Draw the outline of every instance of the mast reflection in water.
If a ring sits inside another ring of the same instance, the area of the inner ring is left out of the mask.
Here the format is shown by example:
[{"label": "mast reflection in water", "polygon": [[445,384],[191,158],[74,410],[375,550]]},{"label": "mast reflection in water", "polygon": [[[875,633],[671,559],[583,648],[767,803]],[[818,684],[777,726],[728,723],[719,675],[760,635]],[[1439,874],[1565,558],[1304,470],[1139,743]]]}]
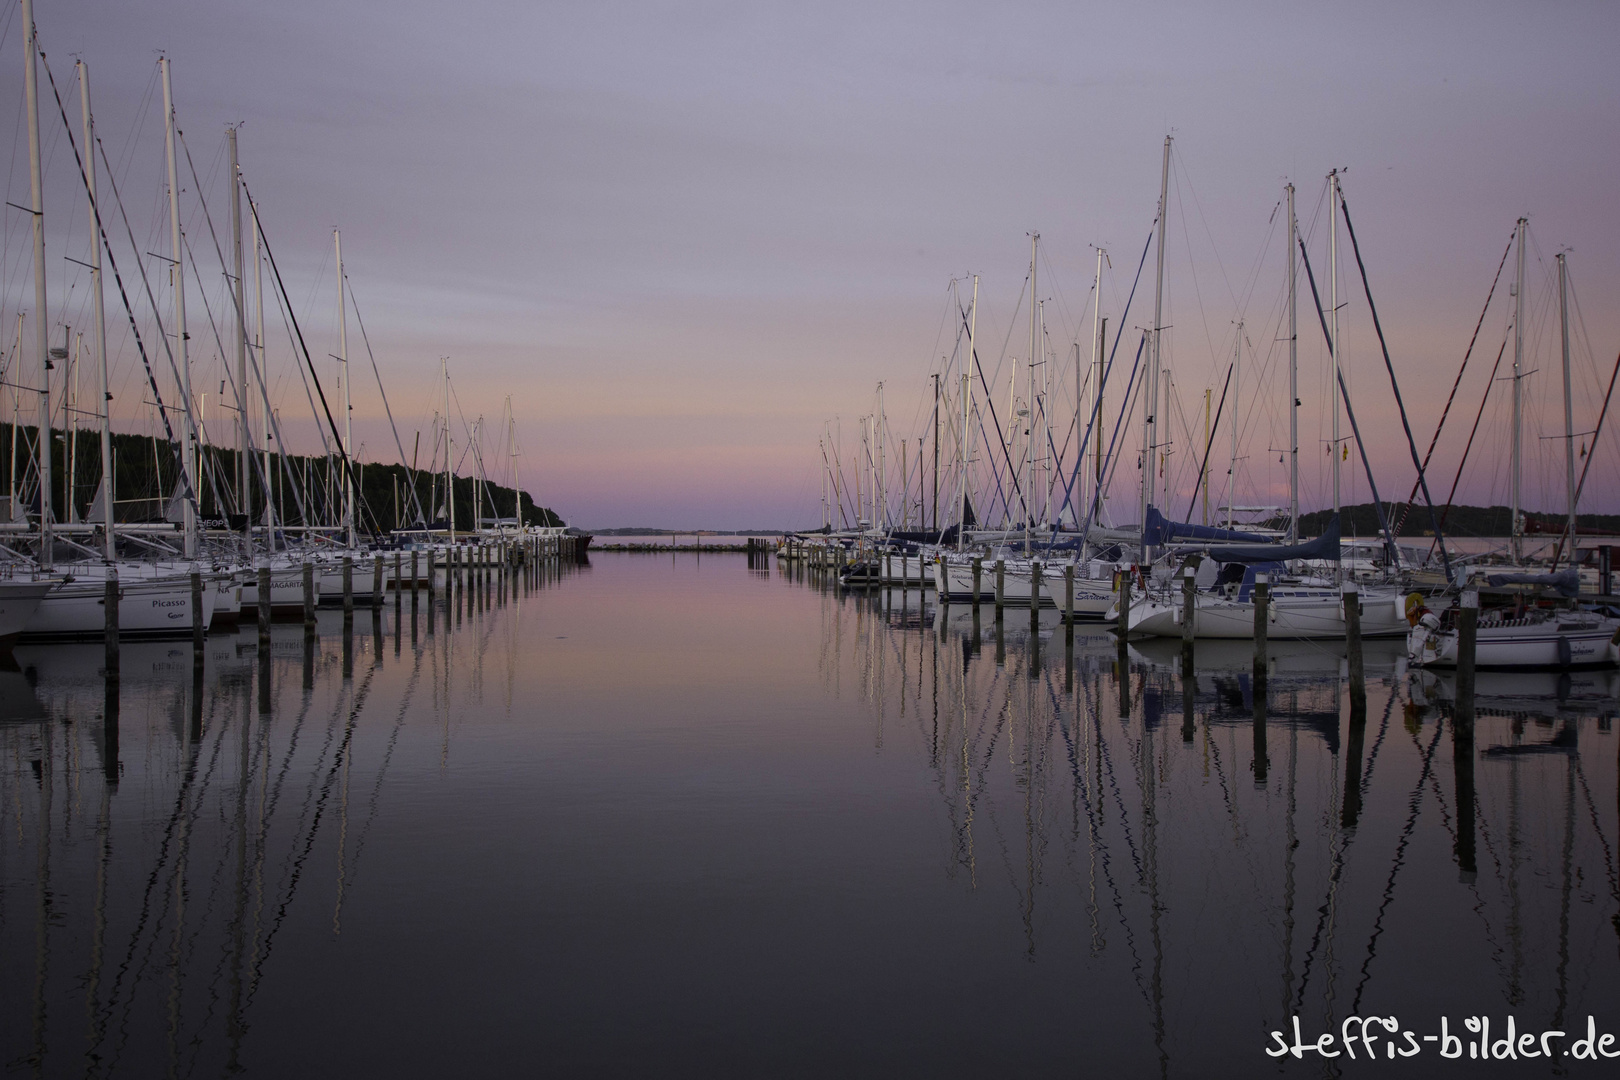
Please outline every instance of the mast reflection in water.
[{"label": "mast reflection in water", "polygon": [[[1483,1014],[1525,1029],[1620,1029],[1619,901],[1614,673],[1480,678],[1475,731],[1454,731],[1449,680],[1406,672],[1395,647],[1369,644],[1367,712],[1350,711],[1342,646],[1275,642],[1260,686],[1243,642],[1125,649],[1093,626],[1068,635],[1052,613],[937,608],[915,590],[840,594],[805,572],[735,555],[602,555],[588,568],[529,567],[356,617],[351,638],[334,612],[308,638],[300,624],[211,636],[200,668],[188,646],[124,646],[121,682],[102,679],[100,647],[19,649],[0,685],[0,1051],[11,1070],[32,1075],[440,1075],[543,1068],[601,1073],[975,1074],[1058,1069],[1126,1076],[1321,1071],[1323,1064],[1266,1058],[1270,1029],[1334,1030],[1346,1015],[1392,1015],[1421,1032]],[[1432,1069],[1433,1053],[1382,1071]],[[1519,1061],[1513,1074],[1549,1072],[1550,1063]]]}]

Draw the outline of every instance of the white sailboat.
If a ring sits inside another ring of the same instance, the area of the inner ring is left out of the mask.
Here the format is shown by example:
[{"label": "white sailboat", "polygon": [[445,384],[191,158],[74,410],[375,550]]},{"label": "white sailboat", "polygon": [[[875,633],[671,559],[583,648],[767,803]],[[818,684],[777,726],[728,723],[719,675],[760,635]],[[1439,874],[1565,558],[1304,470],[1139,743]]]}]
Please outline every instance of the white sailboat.
[{"label": "white sailboat", "polygon": [[[1475,663],[1477,667],[1504,669],[1537,668],[1572,668],[1620,663],[1620,621],[1590,612],[1533,608],[1523,612],[1483,611],[1476,628]],[[1558,267],[1565,430],[1569,541],[1573,563],[1577,506],[1570,369],[1566,255],[1560,252],[1556,257]],[[1408,660],[1416,666],[1455,667],[1458,661],[1460,633],[1455,625],[1445,626],[1437,615],[1426,613],[1417,618],[1408,635]],[[1513,460],[1513,538],[1515,559],[1522,551],[1519,499],[1520,447],[1518,381],[1515,377]],[[1519,265],[1518,305],[1522,315],[1525,219],[1518,221]],[[1578,591],[1578,577],[1574,578],[1571,592]],[[1558,575],[1540,575],[1551,583]],[[1520,362],[1516,353],[1515,371]]]}]

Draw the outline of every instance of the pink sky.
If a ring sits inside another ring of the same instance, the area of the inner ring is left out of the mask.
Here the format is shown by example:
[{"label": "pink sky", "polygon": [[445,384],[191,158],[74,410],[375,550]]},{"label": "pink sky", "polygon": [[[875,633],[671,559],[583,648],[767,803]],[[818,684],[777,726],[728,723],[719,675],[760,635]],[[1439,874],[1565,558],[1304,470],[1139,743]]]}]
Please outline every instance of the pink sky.
[{"label": "pink sky", "polygon": [[[346,264],[407,445],[430,424],[440,357],[448,355],[462,413],[496,423],[510,393],[523,450],[521,481],[537,500],[582,526],[799,527],[820,522],[818,434],[837,415],[849,434],[883,380],[891,428],[915,436],[941,350],[949,279],[982,275],[981,356],[1025,355],[1025,330],[1009,326],[1027,267],[1027,232],[1042,233],[1049,333],[1061,349],[1087,299],[1094,243],[1109,247],[1122,293],[1155,213],[1161,139],[1173,130],[1177,149],[1168,249],[1167,351],[1188,416],[1223,375],[1240,313],[1257,350],[1268,351],[1283,270],[1277,241],[1254,272],[1283,183],[1292,176],[1308,222],[1329,168],[1346,168],[1344,183],[1415,429],[1425,445],[1516,217],[1532,220],[1527,505],[1561,506],[1561,395],[1548,278],[1554,253],[1567,246],[1583,318],[1576,350],[1577,431],[1589,430],[1619,342],[1620,229],[1613,206],[1620,79],[1609,56],[1620,18],[1612,5],[1385,5],[1131,5],[1099,12],[1058,5],[312,5],[38,2],[40,38],[66,94],[76,53],[91,65],[100,128],[143,251],[167,253],[156,50],[172,57],[178,110],[218,228],[228,221],[220,166],[225,124],[240,121],[243,162],[316,357],[337,351],[330,229],[343,229]],[[1413,473],[1345,243],[1346,365],[1385,498],[1404,497]],[[45,101],[52,324],[85,322],[85,279],[71,262],[89,250],[83,210],[53,100]],[[1275,427],[1287,392],[1274,380],[1243,388],[1240,499],[1276,497]],[[1318,459],[1322,351],[1307,293],[1300,320],[1307,509],[1327,499]],[[1439,454],[1436,482],[1449,480],[1505,326],[1505,281]],[[1461,500],[1505,503],[1504,413],[1491,406]],[[7,217],[0,299],[7,351],[18,307],[31,308],[26,221]],[[317,449],[306,412],[283,335],[270,348],[281,404],[299,449]],[[356,429],[371,460],[396,459],[369,371],[356,371]],[[134,348],[116,328],[114,385],[125,428],[145,430]],[[1620,441],[1600,445],[1584,509],[1620,511]],[[20,78],[11,78],[9,201],[27,202]],[[211,336],[190,299],[198,387],[218,391]],[[206,270],[212,244],[194,207],[186,231]],[[1150,320],[1152,258],[1130,324]],[[3,55],[21,59],[17,14],[10,8]],[[1223,479],[1228,451],[1223,431],[1214,464]],[[1325,274],[1319,223],[1311,257]]]}]

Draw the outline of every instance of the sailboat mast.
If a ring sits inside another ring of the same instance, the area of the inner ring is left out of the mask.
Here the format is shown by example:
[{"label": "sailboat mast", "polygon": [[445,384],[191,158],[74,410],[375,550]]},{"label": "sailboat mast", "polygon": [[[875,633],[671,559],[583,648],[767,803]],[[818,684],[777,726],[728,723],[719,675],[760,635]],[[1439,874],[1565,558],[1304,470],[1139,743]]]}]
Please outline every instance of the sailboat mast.
[{"label": "sailboat mast", "polygon": [[178,203],[178,179],[176,155],[176,123],[169,60],[165,57],[160,59],[164,97],[166,149],[169,189],[172,261],[170,271],[174,286],[176,339],[184,415],[183,473],[186,490],[183,494],[184,553],[187,560],[197,557],[197,499],[199,490],[195,473],[196,439],[191,390],[191,375],[188,354],[183,267],[184,254]]},{"label": "sailboat mast", "polygon": [[80,85],[83,134],[85,150],[85,176],[91,237],[91,273],[95,328],[94,333],[100,379],[100,441],[103,478],[101,487],[103,502],[101,509],[104,528],[104,558],[110,564],[115,561],[114,502],[115,479],[111,447],[109,374],[101,259],[101,240],[96,203],[96,183],[97,171],[94,152],[94,130],[87,65],[80,61],[77,66]]},{"label": "sailboat mast", "polygon": [[273,416],[268,395],[268,375],[264,331],[264,295],[263,290],[261,240],[256,208],[251,206],[256,302],[256,311],[254,331],[263,414],[263,452],[264,474],[267,485],[265,492],[266,553],[273,552],[275,547],[276,505],[271,495],[274,478],[271,450]]},{"label": "sailboat mast", "polygon": [[49,571],[52,567],[51,507],[52,499],[49,395],[49,339],[42,197],[42,181],[36,62],[37,48],[31,0],[23,0],[26,105],[28,126],[31,208],[33,235],[36,335],[40,392],[38,454],[40,482],[40,568]]},{"label": "sailboat mast", "polygon": [[940,373],[936,372],[933,377],[934,387],[933,437],[932,515],[932,528],[937,532],[939,525],[938,517],[939,461],[940,454],[939,439],[941,394]]},{"label": "sailboat mast", "polygon": [[1330,224],[1329,247],[1329,345],[1331,354],[1332,374],[1330,390],[1331,412],[1331,464],[1333,507],[1335,518],[1340,514],[1341,508],[1339,387],[1340,369],[1337,286],[1337,219],[1339,200],[1337,169],[1328,174],[1330,189],[1329,194]]},{"label": "sailboat mast", "polygon": [[1165,253],[1168,177],[1172,139],[1167,135],[1164,146],[1160,197],[1158,207],[1158,225],[1154,316],[1152,334],[1150,368],[1143,386],[1143,404],[1144,416],[1140,514],[1139,520],[1142,528],[1142,557],[1144,562],[1151,561],[1152,553],[1146,533],[1147,515],[1152,496],[1153,461],[1156,450],[1156,413],[1159,377],[1162,363],[1161,349],[1163,284],[1166,260]]},{"label": "sailboat mast", "polygon": [[1510,494],[1511,498],[1510,543],[1512,558],[1517,563],[1523,560],[1523,527],[1521,517],[1522,439],[1522,383],[1524,294],[1525,288],[1525,243],[1527,220],[1521,217],[1516,224],[1517,255],[1516,260],[1514,336]]},{"label": "sailboat mast", "polygon": [[972,398],[971,365],[975,360],[976,320],[979,276],[973,275],[973,293],[969,316],[968,350],[960,363],[962,410],[962,422],[960,438],[959,523],[957,546],[958,553],[964,550],[969,500],[969,443],[968,428],[970,419]]},{"label": "sailboat mast", "polygon": [[1227,529],[1234,529],[1235,478],[1238,459],[1238,432],[1240,411],[1237,406],[1240,398],[1241,348],[1244,324],[1240,319],[1237,328],[1237,333],[1234,350],[1232,397],[1234,407],[1231,419],[1231,463],[1229,469],[1227,492]]},{"label": "sailboat mast", "polygon": [[1042,524],[1049,525],[1051,464],[1046,455],[1050,441],[1048,408],[1052,397],[1051,376],[1053,367],[1045,363],[1044,301],[1039,301],[1039,323],[1037,342],[1042,351],[1040,408],[1041,428],[1037,444],[1041,452],[1043,481],[1041,487]]},{"label": "sailboat mast", "polygon": [[[9,504],[12,521],[20,521],[25,520],[19,511],[17,484],[17,454],[20,425],[20,385],[14,382],[11,386],[13,402],[9,462]],[[21,353],[25,314],[19,310],[15,346],[12,355],[20,357]]]},{"label": "sailboat mast", "polygon": [[355,495],[352,469],[346,466],[352,459],[352,413],[350,380],[348,368],[346,334],[346,297],[340,231],[334,228],[337,287],[338,291],[339,341],[343,410],[345,419],[342,450],[344,459],[344,527],[347,547],[355,547]]},{"label": "sailboat mast", "polygon": [[[1091,390],[1091,396],[1094,403],[1093,416],[1097,416],[1100,409],[1101,382],[1099,365],[1101,344],[1101,276],[1105,251],[1099,247],[1097,251],[1097,261],[1093,293],[1093,331],[1091,337],[1091,348],[1090,367],[1094,374]],[[1084,431],[1079,412],[1081,377],[1078,367],[1079,355],[1077,346],[1076,358],[1077,362],[1076,382],[1077,392],[1076,437],[1082,440]],[[1084,459],[1087,448],[1083,443],[1079,445],[1079,456]],[[1100,428],[1096,431],[1099,463],[1100,465]]]},{"label": "sailboat mast", "polygon": [[78,523],[75,493],[75,484],[77,476],[79,380],[83,349],[83,331],[74,334],[72,349],[64,387],[66,420],[68,425],[66,475],[64,486],[67,516],[69,523]]},{"label": "sailboat mast", "polygon": [[1024,543],[1026,556],[1028,554],[1031,540],[1030,527],[1034,511],[1034,413],[1036,393],[1035,370],[1038,326],[1037,260],[1039,233],[1031,232],[1030,290],[1030,309],[1028,371],[1024,432],[1025,446]]},{"label": "sailboat mast", "polygon": [[886,450],[887,445],[886,416],[883,400],[883,382],[877,384],[877,414],[873,421],[874,437],[876,441],[877,453],[875,480],[873,491],[878,501],[878,507],[873,514],[873,523],[875,527],[887,529],[889,524],[889,507],[887,499]]},{"label": "sailboat mast", "polygon": [[247,332],[245,314],[244,256],[242,235],[241,188],[236,126],[226,128],[230,160],[232,245],[234,280],[234,295],[237,330],[235,345],[239,412],[238,439],[238,510],[244,515],[243,538],[244,558],[252,560],[252,505],[250,472],[251,436],[249,424],[249,392],[247,380]]},{"label": "sailboat mast", "polygon": [[1295,188],[1290,182],[1286,187],[1288,222],[1288,272],[1287,276],[1288,302],[1289,411],[1290,427],[1289,460],[1289,514],[1288,541],[1291,545],[1298,542],[1299,497],[1298,464],[1298,412],[1299,402],[1297,356],[1297,319],[1296,296],[1297,246],[1297,222],[1295,214]]},{"label": "sailboat mast", "polygon": [[1204,405],[1203,442],[1205,449],[1205,460],[1200,481],[1202,492],[1202,506],[1201,525],[1209,525],[1209,472],[1207,458],[1211,437],[1210,433],[1212,388],[1206,388],[1204,394]]},{"label": "sailboat mast", "polygon": [[446,457],[445,463],[446,496],[450,543],[454,544],[456,531],[452,467],[452,449],[449,404],[450,399],[447,363],[447,358],[441,358],[441,365],[444,388],[445,446]]},{"label": "sailboat mast", "polygon": [[1577,530],[1576,480],[1573,432],[1568,311],[1566,253],[1560,252],[1556,257],[1558,265],[1562,367],[1566,453],[1566,476],[1568,507],[1568,547],[1570,566],[1576,565],[1577,557],[1576,546]]}]

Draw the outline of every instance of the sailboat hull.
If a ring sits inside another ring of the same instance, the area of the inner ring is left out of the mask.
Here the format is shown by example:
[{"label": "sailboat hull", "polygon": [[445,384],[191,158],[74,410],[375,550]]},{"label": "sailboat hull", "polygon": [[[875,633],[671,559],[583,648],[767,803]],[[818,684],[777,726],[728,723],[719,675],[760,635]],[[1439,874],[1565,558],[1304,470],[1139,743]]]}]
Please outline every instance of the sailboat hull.
[{"label": "sailboat hull", "polygon": [[[1341,596],[1336,589],[1316,588],[1289,589],[1281,588],[1274,591],[1268,606],[1267,640],[1341,639],[1347,636]],[[1195,596],[1193,637],[1225,639],[1250,639],[1254,638],[1254,603],[1201,592]],[[1183,602],[1181,596],[1145,598],[1134,603],[1129,614],[1130,633],[1170,637],[1182,637]],[[1360,617],[1362,637],[1403,637],[1408,628],[1398,593],[1369,591],[1362,595]]]},{"label": "sailboat hull", "polygon": [[[1112,578],[1095,577],[1076,572],[1074,583],[1074,612],[1077,620],[1102,620],[1115,602],[1115,591]],[[972,563],[941,560],[934,563],[935,583],[940,599],[947,603],[971,603],[975,599]],[[1027,608],[1033,596],[1031,565],[1025,561],[1005,563],[1003,577],[1003,605]],[[1068,564],[1053,564],[1043,567],[1038,602],[1042,607],[1063,607],[1066,597],[1064,571]],[[977,599],[982,603],[995,603],[995,569],[992,563],[982,562]]]},{"label": "sailboat hull", "polygon": [[[1620,658],[1614,640],[1620,621],[1595,618],[1551,620],[1510,619],[1476,628],[1475,667],[1487,669],[1561,669],[1612,665]],[[1451,668],[1457,667],[1458,637],[1456,630],[1438,631],[1419,625],[1408,636],[1408,661],[1417,666]]]},{"label": "sailboat hull", "polygon": [[8,649],[16,642],[44,599],[57,584],[52,581],[24,581],[0,581],[0,649]]},{"label": "sailboat hull", "polygon": [[[143,639],[182,638],[193,635],[194,617],[189,580],[183,577],[120,581],[118,617],[120,638]],[[44,596],[18,639],[24,642],[91,640],[102,638],[106,633],[105,582],[97,580],[79,580],[59,583]],[[205,628],[212,619],[215,592],[206,586],[202,591],[202,623]]]}]

